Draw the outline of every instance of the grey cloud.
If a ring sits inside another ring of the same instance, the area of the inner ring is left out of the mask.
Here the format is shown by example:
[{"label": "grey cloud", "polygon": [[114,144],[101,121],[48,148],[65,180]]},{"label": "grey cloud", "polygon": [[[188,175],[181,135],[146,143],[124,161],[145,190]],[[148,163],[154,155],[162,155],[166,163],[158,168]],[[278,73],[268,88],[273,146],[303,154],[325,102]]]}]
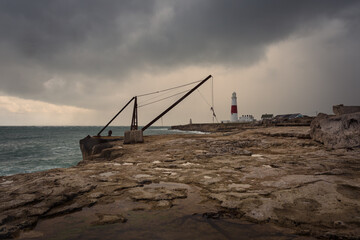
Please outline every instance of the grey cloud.
[{"label": "grey cloud", "polygon": [[234,62],[244,64],[251,64],[262,56],[264,48],[271,43],[284,39],[301,28],[311,28],[317,20],[339,17],[344,9],[353,3],[349,1],[342,2],[336,1],[182,1],[176,3],[174,7],[174,16],[166,28],[154,33],[150,33],[140,44],[136,45],[134,50],[138,49],[143,52],[145,57],[151,57],[155,56],[162,61],[166,58],[166,63],[172,62],[176,65],[180,62],[201,63],[213,62],[218,63],[224,63]]},{"label": "grey cloud", "polygon": [[[98,82],[104,79],[109,82],[126,81],[128,75],[135,72],[148,71],[155,69],[163,69],[167,70],[182,66],[216,64],[244,67],[254,63],[262,58],[265,50],[269,44],[284,40],[300,31],[311,32],[317,23],[331,19],[340,19],[353,26],[358,26],[358,15],[350,9],[359,9],[359,3],[355,1],[297,1],[293,0],[273,1],[229,1],[206,0],[158,1],[154,0],[140,1],[81,1],[59,0],[51,1],[43,0],[25,1],[3,0],[0,4],[0,61],[1,81],[0,92],[13,95],[56,103],[63,103],[81,106],[90,106],[85,95],[91,93],[96,94],[96,89],[102,89]],[[46,87],[46,83],[55,76],[61,76],[64,82],[55,92]],[[82,82],[75,82],[76,76],[82,76],[76,80]]]}]

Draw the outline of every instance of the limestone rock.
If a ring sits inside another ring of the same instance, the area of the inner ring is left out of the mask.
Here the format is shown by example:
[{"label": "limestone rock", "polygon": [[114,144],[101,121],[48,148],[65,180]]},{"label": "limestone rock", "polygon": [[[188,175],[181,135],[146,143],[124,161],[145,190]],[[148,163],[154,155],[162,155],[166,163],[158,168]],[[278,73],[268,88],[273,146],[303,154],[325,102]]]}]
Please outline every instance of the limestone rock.
[{"label": "limestone rock", "polygon": [[310,134],[313,140],[323,143],[327,148],[351,148],[360,146],[360,112],[345,114],[337,116],[333,116],[320,113],[311,123],[311,129]]},{"label": "limestone rock", "polygon": [[173,205],[171,201],[165,200],[161,200],[157,202],[155,207],[157,208],[166,209],[171,208]]},{"label": "limestone rock", "polygon": [[187,196],[187,190],[185,189],[167,189],[163,187],[152,188],[150,187],[143,187],[145,188],[140,188],[132,189],[128,192],[131,194],[131,198],[136,201],[142,201],[140,200],[149,201],[172,200],[182,198],[186,198]]},{"label": "limestone rock", "polygon": [[[113,234],[120,226],[128,228],[144,223],[162,224],[157,220],[166,221],[161,216],[171,216],[167,222],[194,220],[195,214],[209,218],[229,218],[236,220],[275,224],[285,229],[314,237],[340,239],[360,239],[360,220],[359,216],[360,202],[360,160],[360,148],[327,151],[324,147],[310,139],[303,137],[309,131],[309,127],[264,127],[255,128],[238,125],[242,127],[227,136],[222,133],[198,135],[171,135],[145,136],[144,144],[124,145],[121,140],[107,142],[111,137],[89,137],[83,141],[86,159],[77,166],[65,169],[56,169],[33,173],[0,177],[0,238],[13,238],[26,229],[40,230],[35,226],[40,219],[42,223],[51,224],[68,219],[64,214],[75,217],[77,223],[92,231],[106,229]],[[31,235],[20,235],[27,239],[32,237],[44,239],[50,239],[45,230],[42,236],[36,232]],[[149,219],[144,218],[135,224],[132,220],[143,214],[140,210],[146,215],[155,214]],[[103,228],[103,226],[87,228],[89,224],[102,225],[111,223],[115,225]],[[229,239],[240,236],[231,231]],[[355,121],[351,120],[345,131],[352,127]],[[252,152],[252,156],[246,156],[245,151]],[[342,119],[346,114],[339,116],[332,116]],[[58,232],[57,224],[53,231]],[[57,217],[55,221],[47,218]],[[121,158],[113,157],[123,154]],[[144,229],[148,232],[155,229]],[[271,235],[275,239],[278,235]]]},{"label": "limestone rock", "polygon": [[96,214],[98,218],[96,221],[92,222],[93,225],[102,225],[109,224],[120,223],[124,223],[128,220],[126,218],[119,214],[103,214],[100,213]]}]

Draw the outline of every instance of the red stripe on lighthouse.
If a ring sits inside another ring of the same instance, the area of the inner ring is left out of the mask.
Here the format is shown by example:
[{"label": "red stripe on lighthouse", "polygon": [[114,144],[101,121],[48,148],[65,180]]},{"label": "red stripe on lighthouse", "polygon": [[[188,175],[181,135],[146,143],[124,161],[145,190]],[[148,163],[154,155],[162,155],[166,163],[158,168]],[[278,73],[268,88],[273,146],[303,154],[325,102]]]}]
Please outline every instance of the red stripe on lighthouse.
[{"label": "red stripe on lighthouse", "polygon": [[237,106],[236,105],[232,105],[231,108],[231,115],[233,113],[237,113]]}]

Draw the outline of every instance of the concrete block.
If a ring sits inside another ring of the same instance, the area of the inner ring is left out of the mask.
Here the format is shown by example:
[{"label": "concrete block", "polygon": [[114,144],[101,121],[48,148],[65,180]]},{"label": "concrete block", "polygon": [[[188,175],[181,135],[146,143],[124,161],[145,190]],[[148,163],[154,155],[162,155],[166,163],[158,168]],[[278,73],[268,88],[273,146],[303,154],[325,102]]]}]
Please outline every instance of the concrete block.
[{"label": "concrete block", "polygon": [[125,131],[124,136],[124,144],[129,144],[140,143],[144,143],[143,134],[142,130],[131,130],[129,131]]}]

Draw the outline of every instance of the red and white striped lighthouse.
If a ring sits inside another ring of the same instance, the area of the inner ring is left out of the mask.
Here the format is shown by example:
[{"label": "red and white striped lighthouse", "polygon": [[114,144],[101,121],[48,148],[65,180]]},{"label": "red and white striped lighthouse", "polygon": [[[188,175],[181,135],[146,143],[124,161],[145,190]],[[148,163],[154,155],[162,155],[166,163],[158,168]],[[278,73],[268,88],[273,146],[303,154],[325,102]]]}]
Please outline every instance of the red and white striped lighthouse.
[{"label": "red and white striped lighthouse", "polygon": [[233,122],[237,122],[238,120],[237,104],[237,99],[236,94],[234,91],[232,94],[232,99],[231,112],[231,116],[230,121]]}]

